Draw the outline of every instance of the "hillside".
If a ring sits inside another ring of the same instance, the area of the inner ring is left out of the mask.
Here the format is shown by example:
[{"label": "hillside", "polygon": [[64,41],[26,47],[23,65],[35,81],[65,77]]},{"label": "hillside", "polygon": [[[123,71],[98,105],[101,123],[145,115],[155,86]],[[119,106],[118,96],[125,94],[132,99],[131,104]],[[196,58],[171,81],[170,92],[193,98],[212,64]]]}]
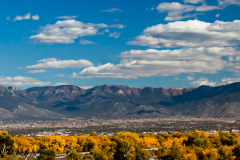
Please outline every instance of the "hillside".
[{"label": "hillside", "polygon": [[235,118],[240,117],[240,83],[234,83],[232,84],[215,87],[205,86],[201,86],[197,88],[188,88],[184,89],[174,88],[152,88],[148,87],[140,88],[136,88],[125,86],[110,85],[98,86],[87,90],[74,86],[69,85],[42,87],[35,87],[24,90],[21,90],[14,87],[6,87],[0,86],[0,112],[2,120],[11,119],[59,119],[64,117],[101,118],[142,118],[165,117],[180,115],[180,116],[224,118]]}]

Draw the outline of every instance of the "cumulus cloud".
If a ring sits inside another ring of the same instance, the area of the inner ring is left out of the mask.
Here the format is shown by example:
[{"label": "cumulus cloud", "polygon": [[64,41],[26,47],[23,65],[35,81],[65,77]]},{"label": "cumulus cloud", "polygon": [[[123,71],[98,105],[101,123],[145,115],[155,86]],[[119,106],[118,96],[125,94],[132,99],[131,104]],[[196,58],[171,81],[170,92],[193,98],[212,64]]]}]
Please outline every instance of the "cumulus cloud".
[{"label": "cumulus cloud", "polygon": [[93,44],[95,43],[92,41],[82,39],[82,41],[81,39],[79,43],[84,45]]},{"label": "cumulus cloud", "polygon": [[[220,9],[219,7],[215,6],[208,6],[205,2],[202,6],[188,5],[181,4],[177,2],[172,2],[170,3],[166,2],[162,2],[164,3],[160,3],[156,8],[159,12],[166,12],[168,13],[167,17],[165,17],[164,21],[171,21],[180,20],[186,18],[190,18],[195,16],[200,13],[187,14],[183,15],[185,13],[191,12],[194,11],[203,12],[212,10],[216,9]],[[185,2],[197,2],[199,1],[195,1],[189,0]]]},{"label": "cumulus cloud", "polygon": [[9,86],[44,86],[52,84],[49,82],[43,82],[34,78],[30,77],[24,77],[20,76],[14,77],[5,77],[1,76],[0,79],[0,85]]},{"label": "cumulus cloud", "polygon": [[92,86],[79,86],[80,88],[85,89],[90,89],[94,87]]},{"label": "cumulus cloud", "polygon": [[45,70],[29,70],[31,71],[27,71],[27,73],[43,73],[47,71]]},{"label": "cumulus cloud", "polygon": [[185,18],[189,18],[195,15],[182,16],[183,13],[185,12],[189,12],[195,10],[195,6],[191,5],[183,5],[177,2],[173,2],[171,3],[163,2],[165,3],[160,3],[157,7],[156,9],[160,12],[168,12],[168,16],[164,19],[167,21],[171,21],[178,20]]},{"label": "cumulus cloud", "polygon": [[[22,16],[17,15],[14,19],[13,17],[13,21],[28,20],[32,19],[33,20],[39,20],[40,18],[38,14],[34,15],[31,16],[31,13],[28,13]],[[10,21],[11,19],[11,17],[7,17],[7,20]]]},{"label": "cumulus cloud", "polygon": [[218,0],[218,5],[221,7],[226,7],[230,5],[238,5],[239,7],[240,3],[240,0]]},{"label": "cumulus cloud", "polygon": [[195,81],[189,83],[192,85],[196,87],[203,85],[214,86],[218,85],[217,84],[216,82],[210,82],[207,78],[203,77],[201,77],[201,78]]},{"label": "cumulus cloud", "polygon": [[217,17],[218,17],[221,15],[219,14],[214,15]]},{"label": "cumulus cloud", "polygon": [[56,17],[54,18],[61,19],[74,19],[78,17],[79,16],[58,16],[60,17]]},{"label": "cumulus cloud", "polygon": [[32,20],[39,20],[40,16],[39,18],[39,15],[35,14],[37,15],[34,15],[32,16]]},{"label": "cumulus cloud", "polygon": [[224,85],[236,82],[240,82],[240,77],[235,78],[233,77],[230,78],[224,77],[221,81],[220,85]]},{"label": "cumulus cloud", "polygon": [[198,47],[200,48],[188,48],[184,49],[168,50],[158,50],[154,49],[140,50],[134,50],[122,52],[120,56],[122,58],[134,59],[139,60],[156,60],[169,61],[173,60],[190,61],[206,61],[210,62],[215,60],[220,59],[224,56],[228,56],[239,55],[240,51],[236,50],[235,48],[229,47],[212,47],[208,48],[202,47]]},{"label": "cumulus cloud", "polygon": [[143,34],[136,37],[134,41],[127,42],[127,44],[141,46],[148,46],[156,48],[167,47],[167,48],[176,47],[197,47],[210,46],[208,47],[215,46],[237,46],[240,42],[240,20],[236,20],[231,22],[217,21],[210,23],[197,20],[189,20],[187,21],[181,21],[171,22],[167,24],[160,24],[153,26],[149,27],[143,31]]},{"label": "cumulus cloud", "polygon": [[185,4],[186,3],[190,3],[193,4],[204,3],[206,1],[204,0],[183,0]]},{"label": "cumulus cloud", "polygon": [[[155,26],[149,27],[143,31],[143,35],[136,37],[137,40],[127,43],[136,45],[145,46],[163,47],[167,48],[178,47],[182,49],[170,49],[158,50],[154,49],[140,50],[132,50],[123,52],[118,56],[122,58],[121,63],[117,64],[108,63],[98,66],[92,66],[84,69],[78,73],[73,73],[70,78],[122,78],[126,79],[142,77],[161,76],[169,76],[183,74],[201,73],[208,74],[213,74],[222,71],[228,71],[237,72],[240,68],[239,58],[240,56],[240,50],[236,47],[240,42],[240,31],[239,27],[240,21],[236,20],[232,22],[227,22],[217,21],[213,23],[209,23],[196,20],[188,20],[190,21],[178,22],[171,22],[167,24],[160,24]],[[210,82],[202,78],[191,83],[194,85],[205,84],[214,85],[216,82]],[[189,77],[186,79],[193,81],[194,77]]]},{"label": "cumulus cloud", "polygon": [[23,20],[27,20],[31,18],[31,14],[29,13],[27,14],[26,14],[22,16],[17,15],[14,19],[14,21]]},{"label": "cumulus cloud", "polygon": [[94,66],[83,69],[81,72],[72,74],[71,78],[121,78],[126,79],[142,77],[161,76],[165,76],[178,75],[184,73],[216,73],[221,70],[224,70],[231,67],[235,67],[236,65],[226,60],[222,57],[228,57],[233,55],[240,54],[240,52],[233,48],[229,47],[215,47],[207,48],[201,47],[199,48],[193,48],[173,50],[157,50],[153,49],[143,50],[134,50],[123,52],[119,55],[122,59],[120,63],[115,65],[111,63],[104,64],[99,66]]},{"label": "cumulus cloud", "polygon": [[55,86],[68,85],[68,83],[60,82],[59,83],[55,83],[54,86]]},{"label": "cumulus cloud", "polygon": [[121,12],[123,11],[117,8],[112,8],[107,10],[103,10],[100,12],[111,12],[109,13],[117,12]]},{"label": "cumulus cloud", "polygon": [[113,38],[118,39],[121,34],[120,32],[114,32],[112,33],[111,34],[110,32],[109,37],[115,37]]},{"label": "cumulus cloud", "polygon": [[49,59],[44,59],[46,60],[41,60],[39,61],[43,63],[34,64],[36,65],[27,66],[24,68],[29,69],[58,69],[75,68],[81,68],[93,66],[93,64],[89,61],[84,59],[76,60],[54,60],[54,59],[50,61]]},{"label": "cumulus cloud", "polygon": [[176,75],[183,73],[192,73],[196,72],[211,73],[217,73],[216,68],[222,69],[222,64],[219,62],[213,63],[215,64],[211,64],[204,62],[198,62],[176,61],[149,61],[139,60],[135,60],[130,62],[118,64],[116,65],[109,63],[100,66],[85,68],[84,70],[77,74],[78,73],[73,73],[72,78],[116,78],[131,79],[135,79],[139,77],[163,76],[167,76]]},{"label": "cumulus cloud", "polygon": [[44,43],[48,44],[57,43],[64,43],[62,44],[74,43],[74,40],[80,37],[97,35],[98,34],[98,30],[104,28],[124,28],[125,26],[120,24],[108,25],[103,23],[97,24],[89,23],[85,23],[72,19],[70,20],[58,21],[54,24],[49,24],[41,28],[39,34],[31,36],[30,39],[32,39],[39,43]]},{"label": "cumulus cloud", "polygon": [[215,6],[211,6],[204,4],[201,6],[197,6],[195,9],[195,11],[204,12],[213,10],[217,9],[221,9],[219,7]]},{"label": "cumulus cloud", "polygon": [[117,28],[122,29],[126,27],[125,25],[119,24],[113,24],[115,25],[110,25],[109,28]]},{"label": "cumulus cloud", "polygon": [[48,59],[43,59],[36,61],[38,62],[41,63],[39,62],[44,62],[57,61],[57,59],[55,58],[46,58]]},{"label": "cumulus cloud", "polygon": [[239,61],[240,63],[240,56],[232,56],[228,57],[229,59],[229,61]]}]

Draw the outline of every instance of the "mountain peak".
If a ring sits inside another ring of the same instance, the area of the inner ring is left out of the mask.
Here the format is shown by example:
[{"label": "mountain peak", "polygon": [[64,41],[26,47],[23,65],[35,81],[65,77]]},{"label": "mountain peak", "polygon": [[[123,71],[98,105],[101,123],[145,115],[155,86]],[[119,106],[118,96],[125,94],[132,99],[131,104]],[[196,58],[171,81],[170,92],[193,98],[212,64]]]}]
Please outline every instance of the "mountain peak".
[{"label": "mountain peak", "polygon": [[[50,86],[42,87],[34,87],[24,90],[20,90],[15,87],[6,87],[0,86],[0,114],[7,114],[10,115],[5,117],[34,119],[35,117],[50,119],[48,118],[72,117],[93,118],[91,117],[104,118],[141,118],[178,116],[205,117],[223,118],[232,117],[239,117],[240,113],[240,83],[232,83],[234,84],[225,85],[217,87],[203,86],[196,88],[153,88],[149,87],[137,88],[125,86],[109,85],[97,86],[87,90],[73,85]],[[34,112],[33,117],[28,111]],[[36,116],[39,112],[40,116]],[[0,119],[4,119],[2,116]],[[54,117],[50,115],[55,115]]]},{"label": "mountain peak", "polygon": [[6,89],[13,90],[21,90],[16,87],[12,86],[9,86],[5,88],[8,88]]}]

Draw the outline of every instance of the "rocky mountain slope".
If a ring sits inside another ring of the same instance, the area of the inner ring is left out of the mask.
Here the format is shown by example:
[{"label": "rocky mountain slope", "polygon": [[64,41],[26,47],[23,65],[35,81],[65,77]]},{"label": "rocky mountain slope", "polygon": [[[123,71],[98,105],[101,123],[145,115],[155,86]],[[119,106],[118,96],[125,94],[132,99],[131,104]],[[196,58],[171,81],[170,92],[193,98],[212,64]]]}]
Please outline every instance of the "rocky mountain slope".
[{"label": "rocky mountain slope", "polygon": [[58,119],[66,117],[101,118],[141,118],[168,117],[178,115],[196,117],[233,118],[240,117],[240,82],[217,87],[203,86],[196,88],[188,88],[184,89],[174,88],[152,88],[148,87],[140,88],[136,88],[125,86],[110,85],[98,86],[87,90],[74,86],[69,85],[44,87],[35,87],[24,90],[21,90],[14,87],[6,87],[0,86],[0,119],[4,120],[9,119]]}]

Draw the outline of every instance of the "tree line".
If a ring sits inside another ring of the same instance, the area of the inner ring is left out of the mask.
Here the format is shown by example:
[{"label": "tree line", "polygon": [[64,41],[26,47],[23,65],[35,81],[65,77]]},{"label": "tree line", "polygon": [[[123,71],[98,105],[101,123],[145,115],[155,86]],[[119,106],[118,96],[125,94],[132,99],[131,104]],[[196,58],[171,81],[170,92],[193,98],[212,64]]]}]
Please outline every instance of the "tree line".
[{"label": "tree line", "polygon": [[[128,132],[119,132],[112,136],[98,136],[93,133],[89,135],[81,135],[63,136],[59,135],[35,137],[27,137],[23,135],[20,135],[13,137],[6,131],[0,131],[0,145],[1,157],[4,158],[9,157],[9,155],[22,155],[40,153],[37,160],[48,160],[55,159],[55,155],[61,153],[68,153],[68,159],[75,160],[85,159],[100,160],[146,160],[151,157],[157,159],[173,159],[196,160],[200,159],[205,160],[227,160],[240,159],[240,138],[239,134],[234,132],[228,133],[221,132],[217,134],[208,134],[202,131],[195,130],[193,133],[183,133],[177,132],[170,134],[165,133],[153,134],[139,134]],[[89,152],[91,156],[80,156],[79,152]]]}]

